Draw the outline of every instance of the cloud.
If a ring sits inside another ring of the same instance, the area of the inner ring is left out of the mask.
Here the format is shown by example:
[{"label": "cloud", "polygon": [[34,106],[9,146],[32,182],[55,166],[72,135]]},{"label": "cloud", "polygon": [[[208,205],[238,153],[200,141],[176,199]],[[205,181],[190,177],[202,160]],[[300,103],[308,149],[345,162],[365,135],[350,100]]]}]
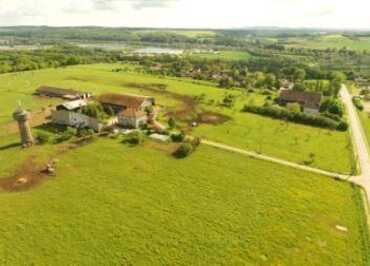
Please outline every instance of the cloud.
[{"label": "cloud", "polygon": [[155,8],[163,8],[168,7],[173,3],[174,3],[180,0],[92,0],[95,9],[102,10],[113,10],[115,9],[117,4],[124,3],[129,3],[132,7],[136,9]]}]

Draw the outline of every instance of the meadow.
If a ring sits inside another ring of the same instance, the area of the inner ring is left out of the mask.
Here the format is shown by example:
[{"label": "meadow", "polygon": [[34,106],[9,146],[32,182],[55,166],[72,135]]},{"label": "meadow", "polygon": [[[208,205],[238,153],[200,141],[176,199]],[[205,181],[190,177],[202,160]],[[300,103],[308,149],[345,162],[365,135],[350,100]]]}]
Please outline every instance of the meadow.
[{"label": "meadow", "polygon": [[[347,183],[269,163],[250,159],[201,145],[193,155],[183,160],[176,160],[163,149],[152,148],[149,142],[137,147],[128,147],[116,139],[99,139],[93,143],[58,155],[57,175],[31,190],[20,192],[0,191],[0,211],[2,215],[2,224],[0,228],[0,265],[130,265],[200,265],[224,264],[257,265],[369,265],[368,243],[359,189]],[[53,148],[48,145],[27,150],[11,147],[6,150],[7,154],[37,155]],[[7,160],[7,166],[17,167],[22,161],[14,157]],[[347,232],[338,231],[337,225],[348,228]],[[4,169],[0,168],[0,176],[4,175]]]},{"label": "meadow", "polygon": [[322,49],[333,48],[340,49],[346,47],[346,48],[359,51],[370,50],[370,37],[363,37],[349,38],[349,37],[337,34],[333,34],[331,35],[327,35],[315,37],[305,38],[289,38],[283,42],[287,44],[287,47],[303,48],[316,49]]},{"label": "meadow", "polygon": [[[11,115],[17,104],[18,99],[22,101],[23,106],[35,112],[57,101],[50,99],[40,99],[32,95],[35,89],[41,85],[57,86],[85,90],[98,94],[105,92],[129,93],[151,95],[155,96],[159,105],[162,106],[164,112],[183,108],[184,103],[182,97],[204,96],[203,101],[195,106],[188,114],[191,118],[193,112],[209,111],[218,113],[229,117],[229,122],[217,124],[203,124],[193,130],[194,134],[237,147],[249,149],[302,164],[314,155],[313,166],[336,172],[350,173],[353,167],[352,152],[348,133],[331,131],[307,126],[289,123],[240,112],[244,104],[251,102],[263,104],[265,96],[257,93],[244,93],[239,90],[226,90],[220,89],[211,84],[184,79],[154,76],[136,72],[131,65],[126,72],[112,72],[112,69],[121,68],[123,65],[94,65],[70,67],[62,69],[51,69],[29,72],[0,75],[0,135],[6,135],[7,124],[12,120]],[[227,94],[234,95],[236,102],[234,108],[222,108],[217,106]],[[165,90],[147,90],[146,85],[162,84],[166,86]],[[168,118],[164,117],[163,122]]]},{"label": "meadow", "polygon": [[217,51],[219,52],[199,53],[195,53],[190,56],[197,58],[201,58],[215,60],[215,59],[228,61],[232,61],[247,60],[251,57],[250,53],[243,51]]}]

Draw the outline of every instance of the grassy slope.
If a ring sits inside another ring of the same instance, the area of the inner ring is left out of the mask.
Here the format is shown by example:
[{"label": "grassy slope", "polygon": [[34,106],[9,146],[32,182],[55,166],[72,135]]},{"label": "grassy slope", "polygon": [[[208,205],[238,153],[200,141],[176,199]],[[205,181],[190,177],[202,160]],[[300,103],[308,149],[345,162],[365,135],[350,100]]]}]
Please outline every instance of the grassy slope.
[{"label": "grassy slope", "polygon": [[[308,265],[366,265],[365,246],[361,233],[364,225],[358,190],[345,183],[339,182],[323,177],[264,162],[249,159],[203,146],[187,160],[176,160],[160,151],[141,147],[129,148],[114,140],[100,140],[97,142],[61,156],[57,177],[31,191],[20,193],[0,192],[0,209],[2,220],[0,231],[0,264],[15,265],[26,264],[45,265],[106,265],[125,264],[148,265],[171,264],[190,265],[195,264]],[[344,225],[350,230],[347,234],[335,230],[335,225]]]},{"label": "grassy slope", "polygon": [[[0,76],[0,105],[2,109],[0,115],[0,131],[2,123],[10,121],[12,112],[17,99],[21,95],[25,105],[33,110],[37,110],[48,104],[50,100],[36,100],[31,96],[37,86],[44,84],[88,90],[97,94],[107,91],[112,92],[126,92],[142,94],[148,94],[148,92],[138,89],[127,87],[127,83],[164,83],[168,85],[168,90],[175,93],[191,96],[206,94],[206,101],[212,100],[221,101],[226,93],[232,93],[239,97],[234,110],[221,109],[214,106],[204,106],[208,109],[224,113],[233,117],[232,121],[226,124],[217,126],[203,125],[194,132],[208,138],[238,147],[250,149],[301,163],[308,159],[310,153],[314,153],[316,157],[313,166],[333,171],[348,173],[351,169],[351,153],[348,145],[349,141],[348,133],[334,132],[296,124],[285,124],[280,121],[254,115],[240,113],[239,111],[245,103],[249,102],[252,97],[257,102],[263,102],[263,96],[253,94],[244,97],[239,91],[226,91],[210,86],[197,84],[189,80],[172,79],[156,77],[135,73],[111,73],[112,65],[94,65],[92,66],[81,66],[63,69],[47,70]],[[178,102],[159,93],[149,93],[156,97],[159,103],[172,107],[178,107]],[[7,84],[11,84],[11,90]]]}]

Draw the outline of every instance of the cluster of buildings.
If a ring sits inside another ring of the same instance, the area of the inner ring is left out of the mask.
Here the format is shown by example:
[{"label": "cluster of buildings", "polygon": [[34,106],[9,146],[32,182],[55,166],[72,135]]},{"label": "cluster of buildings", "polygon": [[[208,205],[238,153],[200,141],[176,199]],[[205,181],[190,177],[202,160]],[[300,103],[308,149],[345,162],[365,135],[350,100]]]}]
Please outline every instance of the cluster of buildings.
[{"label": "cluster of buildings", "polygon": [[[40,96],[55,97],[67,100],[69,100],[57,106],[51,116],[52,122],[56,124],[85,128],[91,128],[97,131],[101,131],[104,127],[108,127],[116,125],[126,128],[138,128],[150,122],[153,118],[152,110],[156,100],[152,97],[124,94],[115,94],[113,93],[103,94],[97,97],[93,97],[90,93],[68,89],[57,88],[53,87],[42,86],[36,90],[36,94]],[[100,121],[98,118],[87,115],[82,109],[92,103],[97,103],[101,105],[104,110],[110,110],[111,117],[105,121]]]}]

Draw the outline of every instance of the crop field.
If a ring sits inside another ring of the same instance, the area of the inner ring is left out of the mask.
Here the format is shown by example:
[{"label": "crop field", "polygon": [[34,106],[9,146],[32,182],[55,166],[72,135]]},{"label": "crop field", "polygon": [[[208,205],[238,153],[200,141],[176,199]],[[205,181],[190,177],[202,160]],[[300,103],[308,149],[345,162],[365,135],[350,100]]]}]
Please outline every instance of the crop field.
[{"label": "crop field", "polygon": [[[368,261],[366,231],[359,189],[346,183],[272,164],[247,158],[201,145],[193,155],[183,160],[174,159],[163,149],[152,148],[149,139],[143,146],[129,147],[117,140],[106,138],[57,155],[58,162],[57,175],[26,191],[20,192],[0,191],[0,211],[2,215],[2,224],[0,228],[0,265],[32,264],[37,265],[115,265],[120,264],[161,265],[166,264],[191,265],[198,264],[305,265],[365,265]],[[47,145],[24,150],[14,147],[0,149],[0,154],[21,154],[22,160],[14,156],[7,158],[7,166],[17,168],[28,156],[41,155],[45,157],[50,156],[54,148]],[[8,176],[10,169],[0,168],[0,176]],[[338,231],[337,226],[349,228],[347,232]],[[14,141],[11,137],[0,145]]]},{"label": "crop field", "polygon": [[345,36],[341,35],[325,35],[325,36],[306,38],[290,38],[286,41],[283,42],[289,47],[298,47],[316,49],[322,49],[333,48],[340,49],[344,47],[349,49],[361,51],[366,50],[370,50],[370,37],[363,37],[349,38]]},{"label": "crop field", "polygon": [[[122,65],[92,65],[88,66],[79,66],[62,69],[52,69],[12,74],[0,75],[0,136],[8,134],[8,124],[12,121],[11,114],[20,99],[23,105],[34,113],[40,112],[49,105],[58,102],[49,98],[41,99],[32,95],[35,89],[41,85],[47,85],[86,90],[98,94],[105,92],[130,93],[155,96],[159,105],[163,107],[164,113],[176,110],[182,114],[182,119],[191,120],[199,112],[209,111],[223,116],[221,120],[214,123],[201,123],[199,128],[193,129],[194,133],[208,139],[221,142],[237,147],[244,148],[300,163],[304,163],[314,155],[313,166],[337,172],[348,173],[352,171],[352,152],[347,133],[331,131],[296,124],[288,123],[259,116],[239,112],[245,104],[251,101],[257,104],[263,104],[265,96],[255,93],[245,94],[238,90],[222,90],[210,84],[175,78],[167,78],[137,73],[132,67],[128,67],[128,72],[112,72],[112,69],[122,67]],[[218,106],[226,94],[234,95],[237,100],[233,108],[222,108]],[[204,99],[200,103],[193,101],[194,97],[203,95]],[[164,89],[158,88],[158,84],[164,85]],[[166,121],[166,115],[162,121]]]},{"label": "crop field", "polygon": [[231,61],[248,60],[251,56],[248,52],[240,51],[220,51],[218,52],[212,52],[206,53],[192,54],[192,56],[197,58],[214,59],[224,60]]}]

